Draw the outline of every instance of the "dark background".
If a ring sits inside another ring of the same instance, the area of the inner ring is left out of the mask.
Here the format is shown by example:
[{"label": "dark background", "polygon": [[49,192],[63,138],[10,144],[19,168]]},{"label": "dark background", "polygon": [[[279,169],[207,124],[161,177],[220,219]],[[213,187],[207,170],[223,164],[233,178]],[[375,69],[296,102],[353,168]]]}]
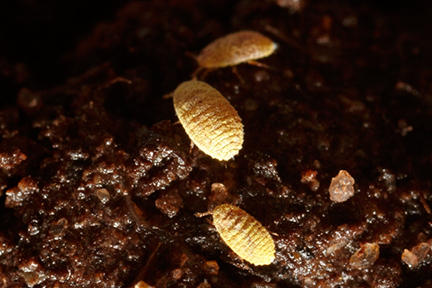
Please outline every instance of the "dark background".
[{"label": "dark background", "polygon": [[[9,70],[18,63],[24,64],[31,76],[32,83],[17,83],[32,86],[36,88],[46,88],[62,83],[68,75],[68,70],[63,60],[64,54],[73,49],[77,41],[91,34],[92,30],[99,21],[110,22],[114,19],[116,10],[124,5],[126,1],[115,0],[107,1],[98,0],[92,1],[80,0],[76,1],[32,0],[0,1],[0,67],[9,66]],[[384,18],[395,14],[400,18],[401,26],[409,30],[422,29],[426,37],[432,35],[432,29],[430,24],[431,6],[430,1],[333,1],[335,5],[341,2],[354,7],[364,7],[382,14]],[[0,85],[2,101],[12,102],[11,96],[15,96],[16,90],[12,82],[21,82],[7,78],[14,72],[4,72],[0,74]],[[219,1],[221,7],[231,6],[242,1]],[[196,5],[201,5],[200,1],[191,0]],[[164,1],[169,5],[172,1]],[[324,1],[308,1],[315,3]]]}]

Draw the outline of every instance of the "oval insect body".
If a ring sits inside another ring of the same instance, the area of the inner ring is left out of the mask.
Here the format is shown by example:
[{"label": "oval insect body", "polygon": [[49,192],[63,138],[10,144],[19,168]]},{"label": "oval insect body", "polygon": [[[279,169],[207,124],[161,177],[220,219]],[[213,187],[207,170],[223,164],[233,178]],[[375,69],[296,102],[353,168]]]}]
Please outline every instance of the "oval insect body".
[{"label": "oval insect body", "polygon": [[257,32],[251,31],[242,31],[229,34],[227,36],[219,38],[205,47],[196,58],[200,67],[205,68],[218,68],[237,65],[238,64],[266,57],[272,54],[277,47],[277,44],[270,39]]},{"label": "oval insect body", "polygon": [[200,81],[192,80],[183,83],[178,86],[173,94],[174,107],[178,117],[186,132],[196,146],[208,155],[221,161],[228,160],[237,154],[242,147],[244,135],[241,120],[237,112],[225,98],[215,89],[209,85]]},{"label": "oval insect body", "polygon": [[260,222],[243,210],[235,206],[228,204],[223,204],[216,207],[212,212],[214,224],[221,237],[230,248],[239,256],[243,259],[255,265],[268,265],[275,259],[275,244],[269,232],[262,226]]}]

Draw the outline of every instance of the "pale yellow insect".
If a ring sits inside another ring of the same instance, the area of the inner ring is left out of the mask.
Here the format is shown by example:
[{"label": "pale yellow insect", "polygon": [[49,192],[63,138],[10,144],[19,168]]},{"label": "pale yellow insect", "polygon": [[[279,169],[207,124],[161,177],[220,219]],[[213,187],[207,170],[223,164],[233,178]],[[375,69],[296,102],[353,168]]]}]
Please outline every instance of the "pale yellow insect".
[{"label": "pale yellow insect", "polygon": [[257,32],[251,31],[241,31],[229,34],[223,37],[217,39],[205,47],[196,58],[199,67],[193,74],[194,78],[201,69],[211,69],[237,65],[245,62],[254,65],[267,67],[265,65],[255,61],[255,60],[269,56],[275,51],[278,46],[277,44],[267,37]]},{"label": "pale yellow insect", "polygon": [[173,100],[175,110],[180,122],[193,143],[205,153],[210,156],[221,161],[228,160],[237,155],[242,147],[244,135],[242,122],[237,112],[225,98],[215,89],[209,85],[200,81],[192,80],[180,84],[173,93]]},{"label": "pale yellow insect", "polygon": [[223,204],[216,207],[212,212],[214,225],[220,236],[229,247],[239,256],[243,259],[255,265],[269,265],[275,259],[275,244],[269,232],[262,226],[260,222],[243,210],[233,205],[227,204]]}]

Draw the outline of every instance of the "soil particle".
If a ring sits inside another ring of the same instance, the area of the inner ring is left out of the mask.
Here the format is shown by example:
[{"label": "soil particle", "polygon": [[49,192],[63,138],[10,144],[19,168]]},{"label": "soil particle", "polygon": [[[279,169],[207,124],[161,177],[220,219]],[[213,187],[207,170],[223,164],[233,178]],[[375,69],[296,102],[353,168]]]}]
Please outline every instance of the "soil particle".
[{"label": "soil particle", "polygon": [[331,183],[329,188],[330,198],[332,201],[337,202],[343,202],[347,200],[353,196],[355,192],[354,190],[354,186],[353,186],[355,182],[354,180],[348,172],[344,170],[341,170],[337,176],[333,178],[332,177]]},{"label": "soil particle", "polygon": [[[11,22],[10,28],[28,22],[18,35],[44,48],[65,78],[59,82],[57,72],[33,51],[31,65],[21,60],[23,42],[15,43],[11,33],[0,33],[0,40],[19,53],[9,59],[0,51],[0,196],[0,283],[5,287],[133,287],[136,282],[151,287],[377,287],[387,288],[430,287],[432,228],[430,224],[432,148],[432,135],[431,64],[431,8],[422,1],[390,5],[368,1],[362,3],[295,1],[220,0],[216,1],[151,1],[123,3],[116,15],[99,23],[85,34],[62,33],[78,43],[66,54],[58,55],[57,49],[39,37],[31,37],[33,31],[44,31],[47,27],[31,20],[38,15],[56,15],[46,20],[60,31],[72,31],[61,19],[71,13],[56,6],[49,9],[39,0],[30,2],[18,0],[3,20]],[[177,119],[171,102],[162,97],[190,78],[197,65],[185,52],[196,53],[216,39],[240,30],[256,31],[279,43],[279,47],[272,56],[260,60],[270,68],[239,64],[237,68],[244,84],[227,68],[219,68],[202,79],[226,97],[241,117],[245,133],[243,147],[235,158],[223,164],[189,146],[190,140],[181,126],[174,123]],[[240,206],[263,225],[275,242],[275,258],[271,265],[256,267],[240,259],[222,242],[209,218],[194,216],[223,204]],[[356,177],[341,176],[347,183],[330,187],[326,186],[341,168]],[[20,13],[25,7],[33,13]]]}]

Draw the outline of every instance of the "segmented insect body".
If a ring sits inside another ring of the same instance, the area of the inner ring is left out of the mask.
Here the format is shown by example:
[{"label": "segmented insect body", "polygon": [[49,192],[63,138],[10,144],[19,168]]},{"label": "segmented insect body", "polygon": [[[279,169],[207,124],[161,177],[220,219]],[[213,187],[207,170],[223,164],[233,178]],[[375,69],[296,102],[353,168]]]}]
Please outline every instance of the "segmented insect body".
[{"label": "segmented insect body", "polygon": [[208,155],[221,161],[228,160],[237,154],[242,147],[244,135],[241,120],[237,112],[223,96],[220,92],[204,82],[194,80],[181,83],[173,93],[174,107],[178,117],[186,132],[196,146]]},{"label": "segmented insect body", "polygon": [[196,58],[200,67],[205,68],[218,68],[237,65],[238,64],[266,57],[272,54],[277,47],[277,44],[270,39],[257,32],[251,31],[240,31],[217,39],[205,47]]},{"label": "segmented insect body", "polygon": [[214,225],[222,238],[229,247],[239,256],[243,259],[255,265],[268,265],[275,259],[275,244],[269,232],[253,217],[243,210],[235,206],[228,204],[223,204],[216,207],[212,212]]}]

